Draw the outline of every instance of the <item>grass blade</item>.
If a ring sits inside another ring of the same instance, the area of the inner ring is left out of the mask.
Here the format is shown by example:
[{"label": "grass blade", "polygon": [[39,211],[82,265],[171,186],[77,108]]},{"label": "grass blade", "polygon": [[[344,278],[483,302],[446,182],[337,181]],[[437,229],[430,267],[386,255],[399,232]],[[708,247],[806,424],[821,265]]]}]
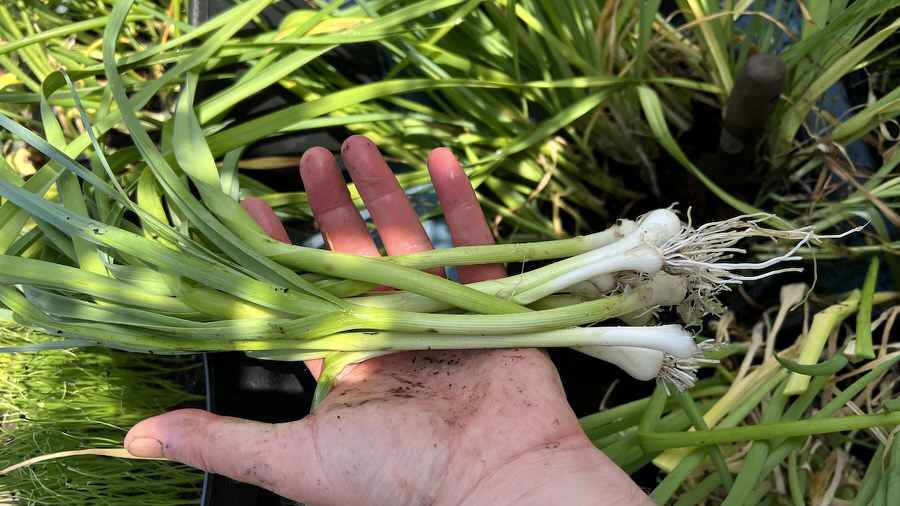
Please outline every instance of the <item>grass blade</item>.
[{"label": "grass blade", "polygon": [[856,346],[855,351],[857,355],[867,359],[874,359],[875,355],[872,340],[871,318],[872,314],[872,304],[875,291],[879,267],[879,259],[876,255],[871,261],[865,279],[860,297],[856,323]]}]

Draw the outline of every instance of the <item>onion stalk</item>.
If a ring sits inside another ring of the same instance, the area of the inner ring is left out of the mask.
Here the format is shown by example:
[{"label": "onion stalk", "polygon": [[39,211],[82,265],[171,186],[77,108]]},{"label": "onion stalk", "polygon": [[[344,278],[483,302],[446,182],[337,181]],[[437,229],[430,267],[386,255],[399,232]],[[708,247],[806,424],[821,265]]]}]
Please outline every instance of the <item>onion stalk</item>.
[{"label": "onion stalk", "polygon": [[[244,217],[230,220],[241,237],[257,240],[266,247],[303,251],[308,272],[410,288],[416,292],[348,298],[336,301],[296,284],[284,285],[253,279],[225,264],[211,264],[182,250],[183,263],[165,246],[112,225],[98,223],[20,189],[0,186],[0,191],[13,202],[89,242],[133,256],[146,246],[154,256],[147,262],[165,276],[181,280],[171,296],[144,292],[121,280],[39,260],[0,256],[17,269],[6,274],[6,282],[24,286],[24,294],[14,289],[0,292],[0,302],[27,309],[16,311],[22,321],[86,342],[133,351],[179,353],[214,350],[372,352],[423,349],[543,346],[576,346],[594,356],[610,357],[611,351],[601,347],[654,349],[682,360],[697,359],[697,347],[677,350],[650,344],[645,333],[620,331],[618,340],[608,341],[609,328],[576,328],[617,317],[642,315],[661,305],[689,304],[706,310],[717,293],[730,285],[797,268],[768,271],[758,276],[738,275],[737,270],[766,269],[782,261],[796,260],[791,253],[813,237],[809,231],[791,232],[770,231],[759,226],[762,216],[742,217],[692,228],[669,209],[650,212],[632,225],[627,221],[578,245],[592,244],[592,249],[529,272],[501,280],[460,285],[391,262],[286,246],[262,239],[260,230]],[[624,288],[615,293],[572,305],[534,311],[524,306],[601,276],[619,276]],[[230,294],[237,302],[276,311],[266,318],[217,319],[183,296],[193,290]],[[728,263],[722,261],[744,251],[734,245],[741,239],[753,236],[795,238],[799,243],[785,255],[760,263]],[[452,263],[477,263],[506,254],[533,251],[545,256],[555,248],[572,248],[571,244],[556,240],[546,247],[516,248],[485,246],[467,256],[456,256]],[[69,270],[85,279],[82,283],[40,276],[41,268]],[[96,302],[57,295],[58,290],[75,291],[94,298]],[[677,362],[655,355],[648,363],[648,370]],[[218,215],[237,205],[231,200],[214,203]],[[442,314],[452,308],[474,310],[485,314]],[[687,376],[672,383],[690,387]],[[388,267],[389,279],[374,266]],[[620,358],[618,364],[630,364],[631,358]],[[420,253],[418,266],[427,265]],[[648,278],[655,282],[635,283]]]}]

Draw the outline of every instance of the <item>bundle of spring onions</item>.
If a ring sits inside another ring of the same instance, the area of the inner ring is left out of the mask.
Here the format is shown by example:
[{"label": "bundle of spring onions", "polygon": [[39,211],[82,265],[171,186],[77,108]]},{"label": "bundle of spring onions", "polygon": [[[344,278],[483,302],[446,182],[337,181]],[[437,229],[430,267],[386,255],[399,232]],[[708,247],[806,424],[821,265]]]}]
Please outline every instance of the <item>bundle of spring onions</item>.
[{"label": "bundle of spring onions", "polygon": [[[199,76],[193,69],[238,27],[226,26],[157,79],[130,96],[121,72],[132,63],[119,58],[115,45],[132,2],[119,2],[110,16],[103,42],[103,63],[109,100],[90,116],[81,105],[75,80],[100,72],[52,73],[43,82],[41,100],[43,138],[1,114],[0,125],[49,159],[28,181],[12,176],[0,179],[0,251],[0,301],[22,323],[59,337],[36,348],[99,346],[137,352],[164,354],[238,350],[266,358],[291,359],[326,358],[319,399],[345,364],[388,352],[423,349],[570,346],[616,364],[640,379],[665,377],[681,389],[690,386],[703,349],[681,325],[654,325],[654,310],[677,305],[686,324],[707,312],[717,312],[716,294],[735,284],[791,269],[772,269],[777,263],[795,259],[793,252],[814,237],[810,230],[767,229],[760,224],[770,216],[754,215],[693,227],[671,210],[661,209],[589,236],[547,242],[459,248],[391,258],[367,258],[283,244],[267,237],[238,204],[237,153],[227,154],[220,168],[193,106]],[[429,267],[561,259],[542,268],[500,280],[463,285],[420,271]],[[137,112],[163,85],[182,79],[176,111],[159,144],[151,138]],[[795,249],[760,263],[728,262],[743,251],[736,243],[750,236],[793,240]],[[116,172],[99,138],[112,128],[126,129],[141,157],[131,162],[131,170]],[[86,132],[67,144],[48,97],[61,88],[69,90]],[[396,293],[365,295],[377,284],[393,287]],[[633,326],[597,326],[617,317]],[[90,167],[75,159],[89,148]],[[242,9],[259,7],[250,1]]]},{"label": "bundle of spring onions", "polygon": [[[101,349],[84,350],[56,350],[38,353],[0,354],[0,470],[38,455],[62,451],[77,452],[84,448],[113,448],[119,446],[126,430],[139,420],[197,398],[183,390],[175,376],[190,372],[194,361],[133,354]],[[158,505],[197,504],[203,474],[184,466],[173,466],[168,462],[89,458],[70,459],[11,472],[0,477],[0,504],[35,505],[92,505],[133,504]],[[8,311],[0,311],[0,345],[44,342],[50,337],[21,327],[10,321]]]}]

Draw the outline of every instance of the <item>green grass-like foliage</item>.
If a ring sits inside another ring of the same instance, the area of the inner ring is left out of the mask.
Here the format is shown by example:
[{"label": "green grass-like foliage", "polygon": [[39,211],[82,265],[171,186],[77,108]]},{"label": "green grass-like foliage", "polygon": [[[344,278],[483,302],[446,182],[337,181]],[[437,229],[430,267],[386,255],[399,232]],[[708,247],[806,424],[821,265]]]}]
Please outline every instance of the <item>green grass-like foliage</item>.
[{"label": "green grass-like foliage", "polygon": [[[0,354],[0,468],[43,454],[66,450],[120,447],[126,431],[134,423],[197,397],[186,392],[176,377],[196,374],[193,361],[170,358],[166,359],[100,349],[74,350],[54,350],[37,353]],[[78,457],[57,461],[44,462],[0,477],[0,503],[7,499],[18,505],[106,505],[137,504],[160,505],[198,504],[203,473],[167,462],[139,461],[91,457]],[[0,325],[1,345],[39,343],[51,337],[4,320]]]},{"label": "green grass-like foliage", "polygon": [[[641,198],[667,200],[657,180],[663,152],[730,206],[745,213],[759,207],[795,223],[825,230],[861,215],[874,222],[881,241],[890,242],[882,221],[900,222],[896,214],[896,150],[886,149],[891,135],[881,127],[900,113],[899,91],[886,86],[896,45],[898,1],[820,2],[798,34],[776,20],[786,4],[767,14],[761,1],[739,2],[728,11],[714,2],[676,1],[681,18],[661,15],[658,2],[457,0],[376,0],[348,6],[343,1],[317,2],[318,11],[296,11],[275,28],[253,16],[271,2],[249,3],[199,27],[187,26],[176,4],[135,1],[116,47],[124,86],[135,95],[135,110],[150,132],[162,133],[164,155],[172,152],[172,111],[186,68],[225,88],[195,104],[199,123],[216,159],[230,155],[223,167],[230,192],[263,196],[286,217],[310,219],[305,193],[283,193],[252,180],[238,171],[292,166],[296,157],[241,160],[241,150],[254,141],[282,133],[340,127],[372,137],[391,158],[415,169],[401,178],[408,189],[429,183],[422,162],[429,149],[442,144],[456,149],[474,177],[483,203],[505,237],[528,238],[563,236],[596,228],[596,217]],[[104,0],[83,9],[76,1],[63,16],[54,12],[55,1],[25,1],[0,8],[0,36],[17,43],[0,48],[0,63],[7,84],[0,92],[0,110],[29,127],[41,128],[37,108],[44,80],[58,68],[85,72],[76,80],[85,109],[109,121],[94,120],[101,131],[121,126],[104,80],[99,38],[116,2]],[[682,147],[680,135],[713,118],[695,116],[694,103],[711,105],[713,115],[723,108],[736,77],[752,51],[773,51],[780,37],[794,42],[780,53],[788,71],[786,85],[760,147],[754,174],[764,182],[758,194],[733,195],[688,153],[716,151],[717,138]],[[872,72],[874,100],[855,109],[845,118],[831,118],[817,105],[828,87],[860,68]],[[270,87],[282,88],[300,102],[252,119],[226,120],[228,111]],[[48,95],[49,104],[67,107],[59,116],[73,157],[88,149],[71,96],[62,88]],[[376,47],[391,64],[383,78],[373,83],[333,57],[340,54],[366,59],[375,53],[359,53],[359,42]],[[878,150],[875,168],[855,168],[844,155],[843,147],[860,138]],[[112,169],[135,181],[138,150],[126,147],[111,157]],[[833,194],[815,180],[821,174],[840,182],[858,171],[859,184],[848,194]],[[233,30],[215,32],[221,26],[237,27],[248,20],[259,29],[252,37]],[[9,145],[10,160],[22,163],[21,144]],[[735,19],[742,16],[752,21],[742,34],[736,30]]]}]

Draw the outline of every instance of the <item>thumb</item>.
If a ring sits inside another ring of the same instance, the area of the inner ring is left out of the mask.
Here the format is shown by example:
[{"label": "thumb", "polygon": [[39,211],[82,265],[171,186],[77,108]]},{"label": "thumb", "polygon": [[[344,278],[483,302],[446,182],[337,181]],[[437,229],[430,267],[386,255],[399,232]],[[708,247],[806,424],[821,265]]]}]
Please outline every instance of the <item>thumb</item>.
[{"label": "thumb", "polygon": [[129,453],[141,457],[164,457],[206,471],[265,488],[285,497],[301,501],[329,497],[327,485],[318,466],[309,422],[304,420],[282,424],[270,424],[216,415],[197,409],[183,409],[146,419],[134,426],[125,437],[124,444]]}]

